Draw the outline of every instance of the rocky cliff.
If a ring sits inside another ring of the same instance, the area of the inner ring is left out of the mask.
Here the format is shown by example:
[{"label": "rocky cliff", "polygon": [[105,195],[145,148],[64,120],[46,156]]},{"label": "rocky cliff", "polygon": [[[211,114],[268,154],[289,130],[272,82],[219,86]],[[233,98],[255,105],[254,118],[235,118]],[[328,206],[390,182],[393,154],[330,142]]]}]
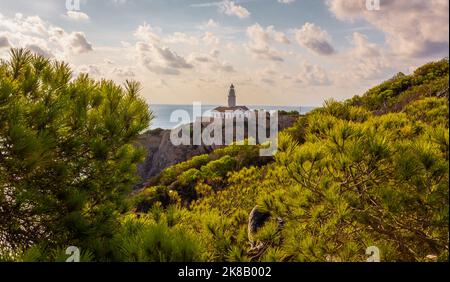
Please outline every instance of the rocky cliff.
[{"label": "rocky cliff", "polygon": [[[138,166],[138,173],[142,180],[140,184],[135,187],[138,188],[148,179],[159,174],[161,171],[170,166],[190,159],[195,156],[209,153],[214,150],[218,146],[194,145],[186,145],[174,146],[170,140],[170,130],[155,129],[147,132],[141,135],[138,140],[138,144],[146,149],[147,155],[143,163]],[[280,130],[281,130],[291,126],[298,117],[298,115],[292,114],[280,114],[278,124]]]},{"label": "rocky cliff", "polygon": [[211,146],[198,145],[184,146],[186,145],[174,146],[170,140],[170,130],[154,130],[145,133],[139,137],[139,144],[145,148],[147,152],[147,155],[143,163],[138,166],[138,173],[141,178],[145,180],[160,173],[164,168],[189,159],[197,155],[208,153],[212,150]]}]

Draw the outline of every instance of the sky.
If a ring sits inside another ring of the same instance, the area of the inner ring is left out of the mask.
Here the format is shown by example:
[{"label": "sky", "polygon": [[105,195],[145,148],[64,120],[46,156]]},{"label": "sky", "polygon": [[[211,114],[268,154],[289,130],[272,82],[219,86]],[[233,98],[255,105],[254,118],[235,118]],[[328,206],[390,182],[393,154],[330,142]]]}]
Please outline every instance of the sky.
[{"label": "sky", "polygon": [[242,105],[318,106],[328,99],[343,100],[362,93],[399,72],[408,74],[422,64],[449,56],[449,0],[234,0],[94,0],[1,0],[0,5],[0,58],[7,59],[10,47],[24,47],[52,59],[65,60],[72,68],[75,76],[85,72],[95,79],[106,78],[121,83],[128,79],[140,81],[143,87],[142,94],[150,104],[189,104],[195,101],[215,105],[226,104],[228,88],[232,82],[236,86],[237,102]]}]

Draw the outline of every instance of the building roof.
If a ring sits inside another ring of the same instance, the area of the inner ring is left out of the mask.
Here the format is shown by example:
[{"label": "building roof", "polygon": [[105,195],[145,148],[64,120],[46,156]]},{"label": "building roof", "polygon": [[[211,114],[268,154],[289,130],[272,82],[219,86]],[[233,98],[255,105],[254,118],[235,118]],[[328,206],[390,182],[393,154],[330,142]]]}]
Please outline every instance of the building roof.
[{"label": "building roof", "polygon": [[239,111],[237,110],[244,111],[248,111],[249,109],[245,106],[236,106],[232,107],[220,106],[212,110],[213,111],[218,112],[235,111]]}]

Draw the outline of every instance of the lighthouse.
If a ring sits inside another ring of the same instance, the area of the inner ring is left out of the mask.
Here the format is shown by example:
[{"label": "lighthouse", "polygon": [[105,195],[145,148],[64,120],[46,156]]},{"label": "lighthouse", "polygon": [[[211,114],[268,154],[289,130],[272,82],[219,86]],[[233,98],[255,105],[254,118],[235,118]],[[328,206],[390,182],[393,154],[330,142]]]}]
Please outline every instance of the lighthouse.
[{"label": "lighthouse", "polygon": [[250,113],[249,109],[245,106],[237,106],[236,103],[236,97],[235,88],[233,84],[231,84],[228,95],[228,106],[219,106],[212,110],[213,117],[218,118],[223,118],[221,119],[228,118],[243,117],[247,117],[251,114]]},{"label": "lighthouse", "polygon": [[235,85],[231,84],[228,97],[228,107],[235,107],[236,105],[236,98],[234,86]]}]

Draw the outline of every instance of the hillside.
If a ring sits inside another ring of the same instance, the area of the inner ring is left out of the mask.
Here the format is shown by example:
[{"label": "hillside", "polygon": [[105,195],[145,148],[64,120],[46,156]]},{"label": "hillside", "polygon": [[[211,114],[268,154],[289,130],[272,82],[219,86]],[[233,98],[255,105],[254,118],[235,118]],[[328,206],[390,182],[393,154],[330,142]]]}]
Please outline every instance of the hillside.
[{"label": "hillside", "polygon": [[[137,142],[138,146],[145,148],[146,152],[146,156],[144,162],[138,165],[138,173],[142,180],[137,186],[136,189],[146,185],[147,182],[152,182],[154,177],[161,173],[165,168],[188,160],[195,156],[212,153],[211,152],[215,149],[223,147],[224,146],[193,145],[174,146],[170,141],[170,130],[156,129],[154,130],[150,130],[140,135]],[[299,113],[291,113],[280,111],[278,118],[278,128],[281,130],[292,126],[299,116]],[[222,135],[225,136],[224,127]]]},{"label": "hillside", "polygon": [[[250,146],[233,146],[215,151],[165,169],[153,183],[133,198],[137,212],[145,212],[150,221],[163,222],[185,234],[190,234],[200,249],[197,259],[219,261],[225,260],[288,261],[364,261],[366,247],[374,245],[379,248],[384,261],[448,260],[448,160],[449,152],[448,129],[448,59],[423,65],[410,75],[399,74],[362,95],[343,102],[327,101],[324,106],[298,119],[295,125],[280,134],[280,148],[275,158],[261,161]],[[255,222],[255,217],[249,215],[254,210],[265,219]]]},{"label": "hillside", "polygon": [[[279,149],[274,157],[259,157],[258,146],[247,145],[218,148],[175,164],[143,162],[149,153],[136,144],[146,138],[156,138],[147,148],[158,152],[164,132],[141,135],[153,118],[140,94],[140,83],[128,81],[122,86],[107,80],[97,81],[84,74],[74,78],[68,64],[47,59],[24,49],[12,49],[9,61],[0,61],[0,184],[0,261],[65,261],[67,245],[80,248],[81,261],[366,261],[366,248],[373,246],[379,249],[381,261],[448,261],[449,223],[449,150],[448,59],[423,65],[410,75],[400,74],[361,95],[344,102],[330,101],[297,120],[279,134]],[[158,168],[139,191],[131,191],[138,181],[137,166],[149,164]]]}]

